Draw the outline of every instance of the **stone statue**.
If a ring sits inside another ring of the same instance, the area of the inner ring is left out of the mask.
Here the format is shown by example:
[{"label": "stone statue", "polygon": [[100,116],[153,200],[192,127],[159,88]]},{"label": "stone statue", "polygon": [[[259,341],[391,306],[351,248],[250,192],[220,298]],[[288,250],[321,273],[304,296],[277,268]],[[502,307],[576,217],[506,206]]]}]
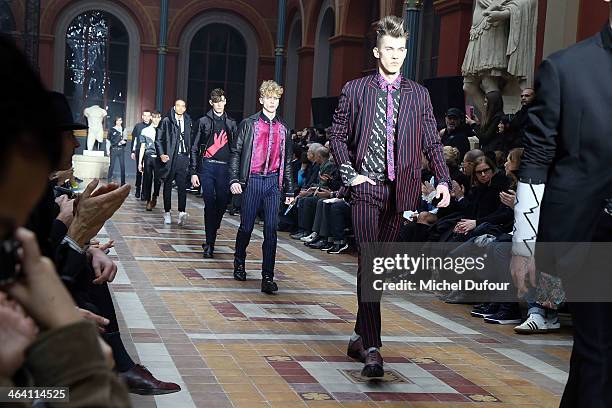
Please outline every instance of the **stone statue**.
[{"label": "stone statue", "polygon": [[94,105],[89,107],[84,110],[84,115],[87,119],[88,123],[87,148],[89,151],[94,149],[95,142],[102,143],[104,138],[103,122],[107,115],[107,112],[102,108],[97,105]]},{"label": "stone statue", "polygon": [[468,95],[472,96],[479,108],[483,111],[484,97],[489,91],[502,91],[508,82],[512,81],[517,82],[521,89],[532,87],[533,80],[536,43],[538,0],[476,0],[469,42],[462,68],[462,73],[464,77],[464,89]]}]

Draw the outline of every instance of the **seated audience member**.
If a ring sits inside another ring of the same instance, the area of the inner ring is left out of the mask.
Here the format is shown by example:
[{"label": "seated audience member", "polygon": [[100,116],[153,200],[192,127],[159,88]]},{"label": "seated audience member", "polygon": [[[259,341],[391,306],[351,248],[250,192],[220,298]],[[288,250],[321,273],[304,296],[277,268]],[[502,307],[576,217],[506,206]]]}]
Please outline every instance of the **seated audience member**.
[{"label": "seated audience member", "polygon": [[475,136],[473,129],[465,123],[465,114],[459,108],[451,108],[446,112],[445,119],[446,127],[440,131],[440,137],[444,146],[449,146],[457,148],[459,152],[459,157],[463,157],[470,149],[469,137]]},{"label": "seated audience member", "polygon": [[345,230],[351,226],[351,220],[350,205],[348,201],[348,188],[343,186],[337,191],[332,191],[329,198],[318,200],[312,231],[317,233],[317,239],[309,243],[304,243],[310,248],[323,250],[331,254],[336,254],[341,253],[347,250],[349,246],[345,238]]},{"label": "seated audience member", "polygon": [[[514,324],[522,322],[518,303],[514,302],[509,302],[499,303],[487,303],[476,306],[472,311],[472,316],[485,318],[485,322],[496,324]],[[523,149],[513,149],[508,155],[504,167],[506,175],[510,181],[510,186],[508,190],[500,192],[500,199],[503,205],[498,209],[498,213],[502,216],[507,216],[507,210],[512,210],[514,206],[516,194],[515,190],[518,180],[516,173],[519,167]],[[488,258],[494,263],[496,272],[504,276],[509,275],[509,264],[511,256],[510,249],[511,235],[507,233],[500,234],[491,243],[487,249]],[[511,292],[515,292],[514,288]],[[504,271],[503,273],[497,271]]]},{"label": "seated audience member", "polygon": [[512,224],[512,210],[504,211],[502,215],[497,211],[501,205],[499,193],[508,189],[509,181],[505,174],[497,172],[495,164],[487,157],[480,157],[474,161],[471,180],[471,186],[469,192],[464,194],[463,189],[455,189],[452,194],[457,202],[456,207],[456,212],[440,219],[429,229],[428,241],[457,242],[464,242],[472,237],[486,233],[495,234],[500,233],[511,226],[505,224]]},{"label": "seated audience member", "polygon": [[[5,249],[9,245],[15,248],[14,257],[4,256],[0,277],[0,336],[2,343],[0,350],[0,386],[66,387],[70,389],[70,406],[127,407],[131,405],[126,390],[111,369],[110,349],[99,338],[94,324],[83,319],[59,278],[52,262],[41,254],[34,234],[22,228],[35,204],[42,195],[49,182],[49,174],[56,167],[62,153],[62,140],[55,126],[56,118],[50,107],[52,103],[38,77],[30,67],[26,59],[10,40],[0,37],[0,81],[3,85],[0,107],[3,113],[11,118],[3,127],[4,157],[0,179],[0,231]],[[31,407],[31,403],[15,403],[10,406]],[[31,112],[36,112],[36,120],[32,120]],[[16,241],[21,248],[18,255]]]},{"label": "seated audience member", "polygon": [[[57,267],[59,274],[79,307],[100,316],[108,321],[102,336],[112,349],[117,371],[126,382],[130,392],[141,394],[162,394],[179,391],[180,387],[176,384],[159,381],[143,366],[135,363],[126,350],[120,335],[116,314],[107,282],[112,282],[118,268],[102,249],[90,244],[103,225],[122,204],[129,194],[130,188],[128,184],[121,187],[111,183],[96,189],[99,181],[95,180],[90,183],[76,202],[72,200],[64,200],[58,209],[51,188],[31,214],[28,224],[34,230],[44,253],[53,259]],[[50,96],[52,109],[57,120],[56,131],[60,132],[62,150],[57,167],[61,170],[69,168],[74,151],[79,145],[72,130],[84,125],[75,124],[67,101],[64,95],[51,91]]]},{"label": "seated audience member", "polygon": [[[324,147],[318,143],[313,143],[309,145],[307,152],[307,158],[311,165],[309,173],[296,197],[296,201],[292,211],[288,214],[291,219],[291,223],[295,226],[298,226],[298,212],[303,204],[303,198],[308,197],[313,195],[316,189],[316,184],[319,183],[319,176],[320,164],[317,163],[316,154],[319,148]],[[292,238],[298,240],[308,235],[304,230],[298,227],[297,231],[289,236]]]},{"label": "seated audience member", "polygon": [[318,200],[331,198],[331,191],[337,191],[340,187],[340,178],[337,166],[330,160],[328,148],[321,147],[316,150],[316,162],[320,165],[319,176],[319,182],[312,184],[310,188],[314,188],[312,195],[303,197],[300,205],[298,202],[298,224],[300,229],[304,231],[306,235],[300,239],[307,243],[311,243],[317,240],[318,236],[312,229]]}]

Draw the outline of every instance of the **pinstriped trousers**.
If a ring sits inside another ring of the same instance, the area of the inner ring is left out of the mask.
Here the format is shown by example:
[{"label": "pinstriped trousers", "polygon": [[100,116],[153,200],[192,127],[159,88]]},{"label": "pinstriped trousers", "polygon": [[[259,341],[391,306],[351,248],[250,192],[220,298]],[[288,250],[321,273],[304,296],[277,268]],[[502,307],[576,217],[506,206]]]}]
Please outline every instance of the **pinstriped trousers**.
[{"label": "pinstriped trousers", "polygon": [[366,182],[356,186],[351,187],[351,211],[354,233],[358,249],[357,293],[358,299],[358,312],[354,332],[362,337],[363,344],[366,350],[371,347],[381,347],[381,322],[380,301],[372,302],[361,302],[361,284],[365,274],[373,274],[372,270],[366,270],[362,268],[361,244],[369,242],[392,242],[397,239],[402,223],[402,215],[396,212],[395,204],[395,185],[388,182],[381,182],[377,181],[375,186]]},{"label": "pinstriped trousers", "polygon": [[257,214],[261,208],[264,214],[264,240],[262,246],[263,257],[262,272],[262,277],[273,277],[277,244],[277,233],[278,215],[281,195],[278,182],[279,176],[277,172],[266,175],[251,174],[246,187],[242,194],[241,221],[236,238],[235,253],[235,263],[244,265],[246,258],[246,250],[250,240]]}]

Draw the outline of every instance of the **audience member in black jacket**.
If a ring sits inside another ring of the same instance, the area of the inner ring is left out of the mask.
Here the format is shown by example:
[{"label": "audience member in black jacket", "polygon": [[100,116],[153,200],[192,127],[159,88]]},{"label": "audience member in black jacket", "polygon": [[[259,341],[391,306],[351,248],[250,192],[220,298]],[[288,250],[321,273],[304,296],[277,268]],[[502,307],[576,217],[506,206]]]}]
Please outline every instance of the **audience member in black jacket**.
[{"label": "audience member in black jacket", "polygon": [[485,104],[486,110],[485,117],[481,125],[476,134],[479,140],[480,145],[480,149],[484,152],[499,150],[500,140],[498,132],[498,126],[504,113],[503,101],[501,93],[497,91],[488,92],[485,98]]},{"label": "audience member in black jacket", "polygon": [[472,176],[472,186],[469,193],[462,199],[458,203],[462,218],[457,223],[453,231],[459,238],[461,234],[465,236],[458,239],[460,240],[484,233],[482,229],[476,228],[486,223],[495,226],[501,226],[507,223],[512,224],[513,210],[497,212],[501,205],[500,193],[508,190],[510,183],[509,179],[505,174],[497,172],[495,164],[487,157],[482,157],[475,160]]},{"label": "audience member in black jacket", "polygon": [[470,150],[470,143],[468,138],[475,135],[474,131],[471,127],[466,125],[465,120],[465,114],[459,108],[450,108],[447,112],[445,117],[446,127],[440,131],[440,138],[444,146],[451,146],[457,148],[459,151],[459,157],[463,158],[466,153]]}]

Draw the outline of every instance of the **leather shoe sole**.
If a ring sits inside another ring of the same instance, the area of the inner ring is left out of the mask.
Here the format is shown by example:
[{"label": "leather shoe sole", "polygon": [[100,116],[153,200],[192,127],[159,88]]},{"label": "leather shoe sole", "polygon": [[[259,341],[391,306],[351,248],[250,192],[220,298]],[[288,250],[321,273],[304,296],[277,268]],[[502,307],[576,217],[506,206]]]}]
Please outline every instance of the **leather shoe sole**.
[{"label": "leather shoe sole", "polygon": [[134,394],[141,395],[162,395],[178,392],[182,389],[167,389],[147,388],[129,388],[129,392]]}]

